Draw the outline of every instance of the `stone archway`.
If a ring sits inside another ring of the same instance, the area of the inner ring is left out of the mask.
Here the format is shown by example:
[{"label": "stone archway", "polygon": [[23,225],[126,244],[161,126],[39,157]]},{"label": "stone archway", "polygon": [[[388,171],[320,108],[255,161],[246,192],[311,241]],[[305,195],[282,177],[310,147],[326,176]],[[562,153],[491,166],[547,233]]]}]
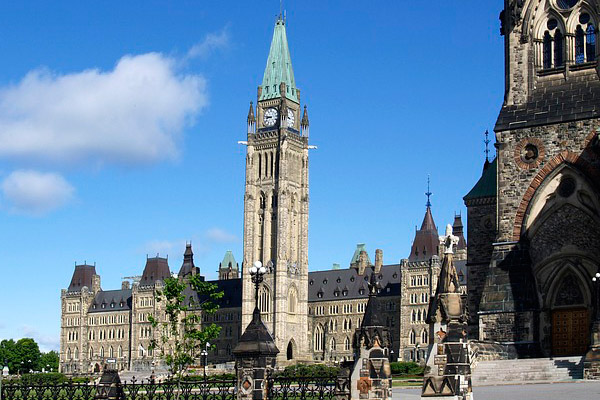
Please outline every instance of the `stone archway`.
[{"label": "stone archway", "polygon": [[559,356],[582,355],[587,351],[589,345],[590,331],[590,310],[587,306],[584,294],[581,289],[583,286],[579,278],[572,273],[567,273],[562,277],[553,297],[552,316],[551,322],[552,326],[552,356]]},{"label": "stone archway", "polygon": [[286,352],[286,356],[287,360],[293,360],[295,356],[295,344],[293,339],[291,339],[288,343],[287,349]]}]

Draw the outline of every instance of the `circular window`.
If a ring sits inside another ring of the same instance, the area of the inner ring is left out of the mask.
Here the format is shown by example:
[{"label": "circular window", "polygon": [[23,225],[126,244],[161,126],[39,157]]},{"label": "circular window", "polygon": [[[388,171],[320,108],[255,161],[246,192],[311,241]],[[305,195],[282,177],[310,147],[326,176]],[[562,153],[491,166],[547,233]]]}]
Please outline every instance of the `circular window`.
[{"label": "circular window", "polygon": [[323,284],[327,284],[328,283],[327,279],[324,279],[323,282]]},{"label": "circular window", "polygon": [[519,167],[526,169],[533,169],[540,165],[545,155],[544,144],[539,138],[525,138],[519,142],[515,148],[514,158]]},{"label": "circular window", "polygon": [[312,285],[314,284],[314,280],[310,280],[309,284]]},{"label": "circular window", "polygon": [[548,20],[547,25],[548,30],[554,30],[558,25],[558,21],[554,18],[552,18]]},{"label": "circular window", "polygon": [[353,278],[352,276],[350,279],[351,282],[354,282],[355,280],[354,276]]},{"label": "circular window", "polygon": [[579,1],[580,0],[557,0],[556,3],[559,8],[563,10],[568,10],[574,7]]},{"label": "circular window", "polygon": [[565,177],[563,178],[562,178],[557,190],[558,194],[562,197],[566,198],[572,195],[574,192],[576,188],[576,180],[571,177]]},{"label": "circular window", "polygon": [[591,18],[589,14],[587,13],[582,13],[579,18],[579,22],[582,24],[586,24],[589,23]]},{"label": "circular window", "polygon": [[524,148],[522,154],[522,160],[527,163],[531,163],[535,161],[538,157],[539,155],[539,151],[537,147],[533,144],[529,143]]}]

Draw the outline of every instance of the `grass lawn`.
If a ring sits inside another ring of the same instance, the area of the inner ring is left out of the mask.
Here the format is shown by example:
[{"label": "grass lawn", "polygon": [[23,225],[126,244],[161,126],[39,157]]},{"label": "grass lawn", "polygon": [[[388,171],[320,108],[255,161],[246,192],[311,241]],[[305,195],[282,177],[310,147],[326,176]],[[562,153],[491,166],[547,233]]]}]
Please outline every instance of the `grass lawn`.
[{"label": "grass lawn", "polygon": [[421,387],[423,383],[423,378],[419,376],[414,376],[409,377],[393,377],[392,380],[392,387]]}]

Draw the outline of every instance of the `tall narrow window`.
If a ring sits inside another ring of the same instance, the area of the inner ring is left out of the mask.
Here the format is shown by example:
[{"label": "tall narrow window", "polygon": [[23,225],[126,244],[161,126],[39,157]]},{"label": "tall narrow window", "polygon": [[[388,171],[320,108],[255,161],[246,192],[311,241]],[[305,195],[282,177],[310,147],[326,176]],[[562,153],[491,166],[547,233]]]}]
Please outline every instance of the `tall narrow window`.
[{"label": "tall narrow window", "polygon": [[291,287],[288,293],[288,313],[293,314],[297,313],[296,312],[297,298],[297,292],[295,287]]},{"label": "tall narrow window", "polygon": [[593,24],[589,24],[589,25],[586,31],[586,44],[587,62],[596,61],[596,30]]},{"label": "tall narrow window", "polygon": [[314,350],[317,351],[323,351],[324,331],[322,326],[321,325],[317,325],[314,335]]},{"label": "tall narrow window", "polygon": [[564,44],[564,38],[561,31],[557,30],[554,37],[554,67],[559,67],[563,66],[564,62],[564,47],[563,42]]},{"label": "tall narrow window", "polygon": [[421,343],[426,344],[428,343],[428,334],[426,330],[425,329],[422,331],[421,338]]},{"label": "tall narrow window", "polygon": [[410,344],[414,345],[415,343],[416,345],[416,335],[414,331],[411,331],[410,334]]},{"label": "tall narrow window", "polygon": [[262,177],[262,156],[259,152],[258,157],[258,178],[261,179]]},{"label": "tall narrow window", "polygon": [[577,26],[576,32],[575,35],[575,60],[576,64],[580,64],[584,62],[585,62],[584,43],[584,35],[585,37],[583,30],[581,26]]},{"label": "tall narrow window", "polygon": [[344,345],[344,349],[345,351],[349,351],[351,347],[351,343],[349,337],[346,337],[345,340]]},{"label": "tall narrow window", "polygon": [[547,30],[544,35],[543,42],[543,67],[544,69],[548,69],[552,67],[552,38],[549,32]]}]

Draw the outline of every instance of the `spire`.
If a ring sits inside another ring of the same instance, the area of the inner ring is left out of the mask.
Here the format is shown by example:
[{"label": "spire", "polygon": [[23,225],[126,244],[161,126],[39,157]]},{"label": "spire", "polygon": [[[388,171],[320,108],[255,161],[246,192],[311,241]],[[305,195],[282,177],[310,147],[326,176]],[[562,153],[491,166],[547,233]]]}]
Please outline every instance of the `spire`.
[{"label": "spire", "polygon": [[253,102],[251,101],[247,120],[248,124],[254,123],[256,120],[254,114],[253,106]]},{"label": "spire", "polygon": [[199,269],[195,266],[193,258],[193,253],[191,243],[186,243],[186,248],[184,254],[184,259],[181,267],[178,274],[179,278],[183,278],[188,275],[194,275],[200,273]]},{"label": "spire", "polygon": [[456,250],[463,250],[467,248],[467,244],[465,239],[464,236],[464,229],[462,221],[461,214],[456,214],[455,212],[455,216],[454,221],[452,227],[453,232],[458,238],[458,243],[456,246]]},{"label": "spire", "polygon": [[281,90],[285,90],[284,96],[288,99],[299,103],[299,94],[296,87],[287,38],[285,26],[285,19],[280,15],[276,23],[266,66],[259,96],[259,100],[263,100],[275,98],[282,96]]},{"label": "spire", "polygon": [[427,208],[431,207],[430,198],[430,197],[432,194],[430,190],[430,176],[428,175],[427,187],[427,191],[425,194],[427,197],[427,201],[426,206]]},{"label": "spire", "polygon": [[486,156],[484,157],[486,158],[484,164],[483,170],[486,171],[490,164],[489,157],[490,150],[489,149],[490,138],[489,140],[489,133],[487,129],[485,132],[485,138],[484,142],[485,144],[485,148],[484,152]]},{"label": "spire", "polygon": [[301,125],[303,128],[309,126],[309,121],[308,116],[307,107],[305,104],[304,109],[303,116],[301,121]]},{"label": "spire", "polygon": [[425,193],[427,197],[426,210],[422,224],[420,229],[416,231],[415,236],[408,261],[428,261],[433,255],[438,255],[439,249],[439,238],[436,226],[432,215],[430,198],[431,194],[429,186],[430,182],[428,178],[428,191]]}]

